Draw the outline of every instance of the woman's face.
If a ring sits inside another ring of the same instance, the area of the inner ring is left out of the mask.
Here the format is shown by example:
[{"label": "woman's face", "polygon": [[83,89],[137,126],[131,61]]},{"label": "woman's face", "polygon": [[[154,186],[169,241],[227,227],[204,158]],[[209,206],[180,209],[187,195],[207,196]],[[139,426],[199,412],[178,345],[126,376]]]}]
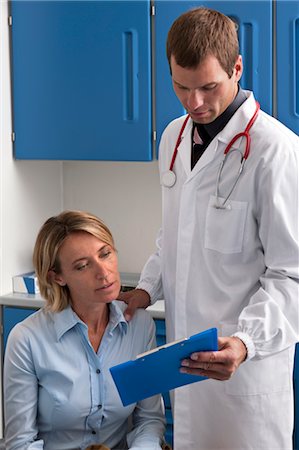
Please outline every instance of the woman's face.
[{"label": "woman's face", "polygon": [[67,285],[69,289],[73,306],[86,304],[86,307],[100,303],[108,303],[116,299],[120,291],[121,286],[120,277],[118,270],[118,262],[116,253],[113,248],[87,232],[76,232],[69,235],[61,246],[58,254],[58,258],[60,262],[61,272],[55,275],[55,280],[59,285],[63,286]]}]

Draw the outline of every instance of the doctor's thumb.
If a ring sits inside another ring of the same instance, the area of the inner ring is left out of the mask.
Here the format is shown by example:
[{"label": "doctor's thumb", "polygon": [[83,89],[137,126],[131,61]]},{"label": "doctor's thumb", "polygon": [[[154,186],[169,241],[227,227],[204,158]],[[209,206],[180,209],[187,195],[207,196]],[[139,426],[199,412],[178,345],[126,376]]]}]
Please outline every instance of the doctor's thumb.
[{"label": "doctor's thumb", "polygon": [[126,320],[127,321],[129,322],[132,318],[133,317],[135,312],[137,308],[138,307],[131,306],[133,305],[128,305],[128,306],[124,312],[124,316]]}]

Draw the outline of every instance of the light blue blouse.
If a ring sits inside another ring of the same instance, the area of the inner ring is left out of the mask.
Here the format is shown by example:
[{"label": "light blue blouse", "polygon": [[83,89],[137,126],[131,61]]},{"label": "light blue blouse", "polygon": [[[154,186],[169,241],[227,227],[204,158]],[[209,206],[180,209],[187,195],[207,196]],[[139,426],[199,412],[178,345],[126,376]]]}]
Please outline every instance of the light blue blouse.
[{"label": "light blue blouse", "polygon": [[[117,301],[110,303],[110,319],[97,354],[89,343],[87,327],[70,307],[58,313],[51,313],[43,308],[17,325],[10,333],[5,354],[4,373],[5,429],[6,450],[26,449],[35,450],[70,450],[85,449],[89,444],[102,443],[112,449],[159,449],[165,425],[160,396],[156,396],[125,407],[123,407],[109,370],[111,366],[135,358],[138,354],[155,347],[155,325],[148,312],[139,309],[130,322],[126,322],[123,313],[125,306],[122,302]],[[128,435],[128,419],[131,415],[133,422],[133,429]]]}]

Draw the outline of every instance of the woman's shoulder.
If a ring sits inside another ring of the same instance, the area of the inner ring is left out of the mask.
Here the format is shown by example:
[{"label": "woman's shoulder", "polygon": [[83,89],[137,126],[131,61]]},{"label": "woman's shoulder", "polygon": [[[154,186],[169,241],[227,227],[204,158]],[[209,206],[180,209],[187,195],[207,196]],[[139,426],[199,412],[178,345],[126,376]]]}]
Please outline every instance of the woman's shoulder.
[{"label": "woman's shoulder", "polygon": [[51,314],[44,309],[46,308],[41,308],[27,317],[23,320],[17,323],[12,329],[9,335],[10,339],[15,338],[25,338],[33,333],[39,335],[51,318],[50,319]]}]

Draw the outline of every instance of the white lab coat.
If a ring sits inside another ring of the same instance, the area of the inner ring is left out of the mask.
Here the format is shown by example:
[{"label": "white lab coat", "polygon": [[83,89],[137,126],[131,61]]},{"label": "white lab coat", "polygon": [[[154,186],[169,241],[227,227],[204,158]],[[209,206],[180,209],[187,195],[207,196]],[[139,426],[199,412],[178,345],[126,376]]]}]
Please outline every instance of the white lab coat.
[{"label": "white lab coat", "polygon": [[[168,340],[178,339],[212,327],[217,327],[221,336],[229,336],[238,331],[244,332],[256,356],[242,364],[230,381],[209,380],[176,389],[174,401],[174,450],[241,450],[245,449],[284,450],[292,448],[293,412],[293,395],[292,378],[295,342],[299,340],[298,296],[298,176],[299,138],[275,119],[261,111],[251,131],[251,151],[243,172],[228,202],[230,209],[214,209],[217,172],[226,146],[233,136],[244,129],[255,111],[255,100],[252,93],[246,91],[247,99],[208,147],[191,172],[190,163],[192,120],[188,121],[178,152],[174,170],[178,179],[172,188],[162,187],[162,226],[157,242],[157,252],[151,256],[143,270],[139,286],[149,292],[153,300],[165,298],[167,335]],[[169,169],[174,148],[184,117],[170,123],[162,136],[159,159],[160,174]],[[234,152],[223,169],[220,185],[220,196],[225,197],[237,175],[240,157],[238,152]],[[244,148],[244,139],[233,147]]]}]

